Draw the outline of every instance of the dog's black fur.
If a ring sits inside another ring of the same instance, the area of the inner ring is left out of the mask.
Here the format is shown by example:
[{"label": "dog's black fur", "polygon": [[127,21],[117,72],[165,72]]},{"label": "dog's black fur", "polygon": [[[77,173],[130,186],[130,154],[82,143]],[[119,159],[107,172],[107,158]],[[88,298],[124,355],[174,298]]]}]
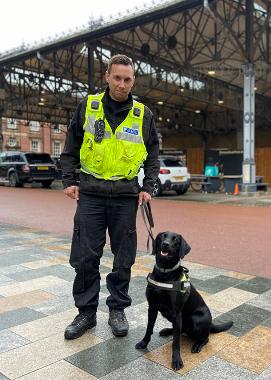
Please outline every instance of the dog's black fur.
[{"label": "dog's black fur", "polygon": [[[143,339],[135,345],[137,349],[145,349],[150,341],[153,330],[159,310],[162,315],[172,323],[173,328],[167,328],[160,331],[160,336],[167,336],[173,334],[172,355],[172,368],[177,371],[184,366],[180,354],[180,342],[181,334],[185,334],[196,341],[191,350],[192,354],[200,352],[203,346],[208,343],[209,332],[216,333],[228,330],[233,324],[233,322],[229,322],[219,325],[214,325],[210,311],[203,299],[192,284],[190,282],[190,290],[185,293],[178,291],[169,290],[148,284],[146,291],[146,296],[149,304],[148,315],[148,323],[146,333]],[[172,271],[163,272],[164,269],[170,269],[177,265],[180,260],[189,252],[191,248],[181,235],[171,232],[162,232],[157,235],[153,245],[153,253],[156,257],[156,264],[150,277],[155,281],[164,283],[166,282],[179,281],[182,276],[184,269],[181,265]]]}]

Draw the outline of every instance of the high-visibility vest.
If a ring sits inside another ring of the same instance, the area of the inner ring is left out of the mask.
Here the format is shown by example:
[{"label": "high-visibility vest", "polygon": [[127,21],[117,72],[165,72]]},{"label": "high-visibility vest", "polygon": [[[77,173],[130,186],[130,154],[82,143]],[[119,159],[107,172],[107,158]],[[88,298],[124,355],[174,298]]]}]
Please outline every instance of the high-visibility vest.
[{"label": "high-visibility vest", "polygon": [[[133,179],[137,174],[142,164],[145,160],[147,156],[147,152],[143,138],[142,130],[144,111],[144,105],[134,100],[132,108],[123,122],[116,128],[115,133],[113,133],[111,128],[104,116],[102,101],[103,93],[96,95],[89,95],[87,102],[84,126],[84,137],[80,152],[81,171],[85,173],[90,174],[97,178],[108,180],[117,180],[125,178],[129,180]],[[105,123],[105,130],[103,138],[101,142],[95,142],[94,138],[95,130],[95,121],[99,119],[103,119]]]}]

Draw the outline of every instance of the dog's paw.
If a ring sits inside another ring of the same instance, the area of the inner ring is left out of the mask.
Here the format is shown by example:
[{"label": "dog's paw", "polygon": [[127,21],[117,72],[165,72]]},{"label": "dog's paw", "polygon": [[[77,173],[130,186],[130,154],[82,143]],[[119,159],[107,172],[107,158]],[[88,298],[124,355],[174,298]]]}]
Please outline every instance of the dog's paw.
[{"label": "dog's paw", "polygon": [[207,339],[209,338],[205,339],[201,341],[197,342],[192,346],[191,353],[197,353],[201,352],[202,349],[204,345],[206,345],[208,343],[209,339]]},{"label": "dog's paw", "polygon": [[184,367],[184,365],[181,359],[179,360],[173,360],[172,363],[172,369],[176,371],[177,371]]},{"label": "dog's paw", "polygon": [[172,358],[172,366],[173,370],[177,371],[178,370],[179,370],[184,367],[183,361],[182,360],[179,354],[180,353],[173,353]]},{"label": "dog's paw", "polygon": [[145,349],[147,347],[148,343],[143,340],[139,342],[135,345],[136,350],[137,349]]},{"label": "dog's paw", "polygon": [[159,332],[160,337],[161,336],[162,336],[166,337],[169,336],[173,334],[173,328],[165,328],[163,329]]}]

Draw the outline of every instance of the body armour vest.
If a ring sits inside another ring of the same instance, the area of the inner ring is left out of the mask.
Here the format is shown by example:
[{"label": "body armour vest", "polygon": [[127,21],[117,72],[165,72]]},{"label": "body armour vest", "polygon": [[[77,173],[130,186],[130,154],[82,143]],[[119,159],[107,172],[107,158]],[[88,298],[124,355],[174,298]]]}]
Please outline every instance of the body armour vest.
[{"label": "body armour vest", "polygon": [[[116,128],[115,133],[113,133],[111,128],[104,116],[102,101],[104,93],[96,95],[89,95],[87,102],[84,126],[84,137],[80,152],[81,171],[85,173],[90,174],[97,178],[108,180],[132,179],[137,175],[140,168],[147,156],[147,152],[143,138],[142,130],[144,111],[144,105],[134,100],[132,108],[123,122]],[[105,126],[104,135],[101,142],[96,142],[94,138],[95,132],[95,121],[100,119],[104,120]]]}]

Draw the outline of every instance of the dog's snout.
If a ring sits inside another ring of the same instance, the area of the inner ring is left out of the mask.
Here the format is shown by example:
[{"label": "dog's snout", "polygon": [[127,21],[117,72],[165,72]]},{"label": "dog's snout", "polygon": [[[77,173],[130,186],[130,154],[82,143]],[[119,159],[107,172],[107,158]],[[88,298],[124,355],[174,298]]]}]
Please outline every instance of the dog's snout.
[{"label": "dog's snout", "polygon": [[162,250],[163,251],[167,250],[169,247],[169,243],[167,241],[163,241],[161,246]]}]

